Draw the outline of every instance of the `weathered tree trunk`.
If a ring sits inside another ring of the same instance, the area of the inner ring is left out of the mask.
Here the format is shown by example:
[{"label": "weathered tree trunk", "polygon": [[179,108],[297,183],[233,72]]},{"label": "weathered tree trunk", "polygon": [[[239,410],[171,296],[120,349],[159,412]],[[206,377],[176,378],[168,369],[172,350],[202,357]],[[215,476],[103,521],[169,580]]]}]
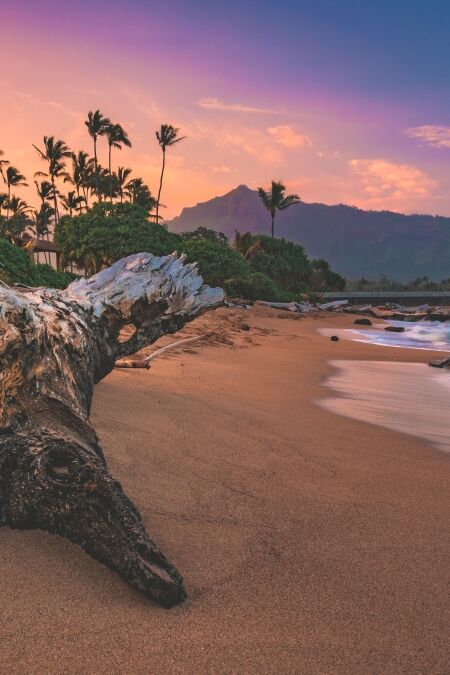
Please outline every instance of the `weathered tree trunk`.
[{"label": "weathered tree trunk", "polygon": [[[154,341],[165,333],[172,333],[201,312],[222,303],[223,291],[204,286],[194,266],[175,256],[156,257],[143,252],[121,260],[93,277],[73,282],[65,291],[0,286],[0,524],[16,528],[38,528],[64,536],[81,546],[95,558],[114,569],[133,586],[163,606],[169,607],[185,599],[182,578],[147,535],[139,514],[118,483],[110,476],[95,431],[88,420],[94,385],[112,370],[117,359],[131,354]],[[137,328],[127,342],[119,342],[120,329],[129,323]]]}]

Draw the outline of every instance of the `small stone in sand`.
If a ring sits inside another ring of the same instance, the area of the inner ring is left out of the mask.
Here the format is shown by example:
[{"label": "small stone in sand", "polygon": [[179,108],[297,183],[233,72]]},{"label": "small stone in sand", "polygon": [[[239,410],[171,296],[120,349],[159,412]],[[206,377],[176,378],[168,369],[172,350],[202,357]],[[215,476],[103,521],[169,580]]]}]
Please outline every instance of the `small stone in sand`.
[{"label": "small stone in sand", "polygon": [[339,337],[335,335],[334,335],[330,337],[330,340],[335,342],[339,341]]},{"label": "small stone in sand", "polygon": [[387,331],[400,333],[405,331],[405,328],[402,326],[388,326],[384,329]]},{"label": "small stone in sand", "polygon": [[370,319],[364,318],[360,318],[362,319],[356,319],[354,322],[355,325],[364,325],[371,326],[373,325]]},{"label": "small stone in sand", "polygon": [[245,331],[249,331],[250,329],[250,328],[249,324],[244,322],[244,323],[241,324],[241,330]]}]

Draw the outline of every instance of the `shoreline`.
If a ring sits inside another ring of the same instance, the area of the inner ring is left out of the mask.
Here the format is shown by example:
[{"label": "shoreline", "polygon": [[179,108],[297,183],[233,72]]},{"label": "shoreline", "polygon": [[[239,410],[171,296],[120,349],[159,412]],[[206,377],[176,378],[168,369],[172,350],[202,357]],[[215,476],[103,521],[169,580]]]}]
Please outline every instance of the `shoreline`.
[{"label": "shoreline", "polygon": [[329,412],[376,425],[419,438],[444,452],[450,452],[450,418],[448,414],[448,408],[450,401],[450,374],[442,370],[432,370],[423,364],[411,362],[406,363],[375,361],[335,360],[330,363],[335,372],[328,377],[325,383],[329,390],[329,396],[317,402]]},{"label": "shoreline", "polygon": [[349,673],[445,672],[450,654],[446,640],[448,607],[445,602],[449,580],[447,530],[450,517],[448,455],[417,438],[325,411],[314,402],[330,395],[325,382],[333,371],[328,361],[341,360],[427,363],[435,357],[432,351],[402,350],[343,340],[335,344],[316,332],[321,327],[347,328],[355,318],[342,315],[296,318],[269,309],[229,310],[223,308],[194,320],[177,338],[212,331],[214,339],[155,359],[150,370],[116,370],[96,387],[92,415],[110,469],[139,508],[149,533],[183,573],[189,597],[186,603],[168,613],[143,599],[112,572],[66,541],[44,533],[1,529],[0,618],[3,666],[10,672],[145,672],[149,669],[173,673],[224,672]]},{"label": "shoreline", "polygon": [[[372,328],[368,327],[365,329],[354,326],[340,329],[334,332],[340,339],[349,340],[382,347],[411,350],[418,350],[439,353],[439,354],[446,353],[450,355],[450,344],[438,348],[430,346],[432,343],[428,341],[428,346],[420,346],[417,344],[402,344],[402,339],[400,335],[408,338],[408,333],[402,333],[398,334],[392,333],[384,333],[384,328],[387,324],[386,319],[383,324],[373,324]],[[333,333],[333,328],[326,328],[319,331],[326,337],[330,337]],[[386,337],[387,342],[378,341],[370,338],[373,337]],[[398,325],[406,322],[394,322]],[[415,324],[415,328],[420,327],[419,324]],[[360,339],[352,336],[360,336]]]}]

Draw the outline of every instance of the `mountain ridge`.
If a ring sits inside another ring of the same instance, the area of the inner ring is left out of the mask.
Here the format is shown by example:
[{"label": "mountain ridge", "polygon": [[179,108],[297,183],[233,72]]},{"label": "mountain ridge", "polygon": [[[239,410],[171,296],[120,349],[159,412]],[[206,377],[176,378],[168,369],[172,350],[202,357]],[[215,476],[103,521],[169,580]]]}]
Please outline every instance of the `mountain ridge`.
[{"label": "mountain ridge", "polygon": [[[422,276],[435,280],[450,277],[450,217],[421,214],[407,215],[386,210],[378,211],[368,211],[343,204],[331,205],[301,202],[277,214],[275,226],[276,235],[302,244],[311,257],[327,259],[336,271],[349,278],[376,278],[382,275],[401,281],[406,281]],[[202,226],[222,232],[232,240],[236,229],[242,232],[249,231],[255,234],[270,234],[270,217],[260,201],[257,191],[249,188],[245,185],[240,185],[227,193],[183,209],[180,215],[169,222],[169,227],[176,232],[187,231]]]}]

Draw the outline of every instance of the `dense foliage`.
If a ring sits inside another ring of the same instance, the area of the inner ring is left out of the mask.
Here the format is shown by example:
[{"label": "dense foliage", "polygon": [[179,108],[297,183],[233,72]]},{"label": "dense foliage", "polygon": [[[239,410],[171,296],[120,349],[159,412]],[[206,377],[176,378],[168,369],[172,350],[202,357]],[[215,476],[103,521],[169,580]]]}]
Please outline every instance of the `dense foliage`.
[{"label": "dense foliage", "polygon": [[50,266],[46,264],[34,264],[26,252],[4,239],[0,239],[0,279],[7,283],[20,283],[31,286],[41,286],[57,288],[65,288],[76,276],[68,272],[59,272],[55,270]]},{"label": "dense foliage", "polygon": [[283,302],[287,302],[297,299],[294,295],[280,290],[272,279],[263,274],[257,272],[250,274],[246,277],[227,279],[224,284],[224,288],[228,296],[232,298],[244,298],[248,300],[261,300]]},{"label": "dense foliage", "polygon": [[187,256],[188,262],[197,262],[200,273],[208,284],[214,286],[224,286],[227,279],[236,278],[245,278],[249,275],[251,271],[248,263],[241,254],[226,244],[205,239],[196,238],[198,239],[185,239],[182,244],[182,250]]},{"label": "dense foliage", "polygon": [[182,240],[206,240],[211,242],[218,243],[228,244],[228,240],[226,236],[222,233],[205,227],[199,227],[193,230],[179,234]]},{"label": "dense foliage", "polygon": [[207,285],[224,287],[230,296],[241,296],[250,300],[261,299],[283,301],[295,300],[309,290],[316,299],[327,289],[338,290],[344,287],[345,281],[330,269],[326,261],[309,260],[302,246],[285,240],[248,234],[237,235],[234,245],[230,246],[225,236],[205,227],[181,234],[170,233],[164,226],[149,221],[147,211],[135,203],[97,203],[89,212],[71,216],[64,216],[56,227],[55,238],[65,262],[73,262],[86,269],[88,276],[122,257],[142,251],[147,251],[156,255],[165,255],[176,251],[185,253],[188,262],[196,262]]},{"label": "dense foliage", "polygon": [[147,211],[137,204],[125,203],[104,203],[96,203],[90,211],[72,217],[64,216],[57,225],[55,232],[55,238],[65,262],[73,261],[80,267],[85,267],[88,274],[97,272],[102,268],[125,256],[143,251],[147,251],[157,255],[169,254],[180,247],[180,238],[161,225],[149,222]]},{"label": "dense foliage", "polygon": [[255,249],[249,258],[252,271],[262,273],[269,277],[278,285],[281,290],[298,294],[306,291],[306,282],[311,270],[311,263],[302,246],[282,239],[277,239],[265,236],[260,236],[256,238],[252,238],[256,245]]}]

